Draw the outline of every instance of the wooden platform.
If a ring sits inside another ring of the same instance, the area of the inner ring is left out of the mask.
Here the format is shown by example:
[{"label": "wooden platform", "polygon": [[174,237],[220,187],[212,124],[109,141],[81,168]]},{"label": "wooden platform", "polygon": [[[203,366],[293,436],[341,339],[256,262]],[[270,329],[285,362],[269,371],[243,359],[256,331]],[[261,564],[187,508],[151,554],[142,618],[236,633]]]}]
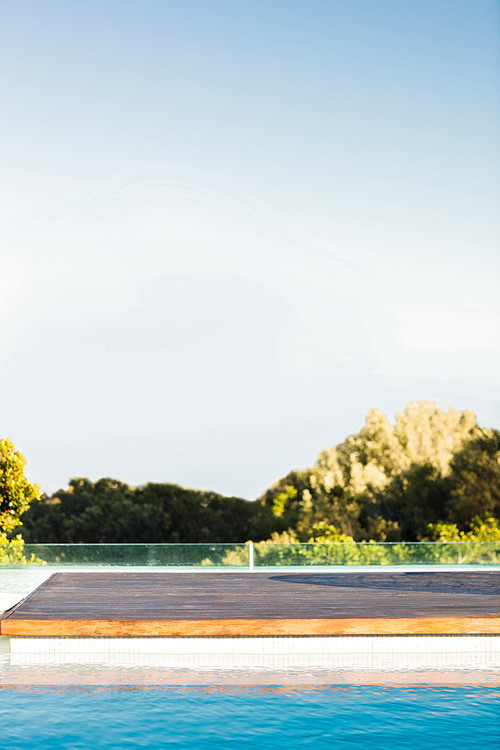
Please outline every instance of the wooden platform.
[{"label": "wooden platform", "polygon": [[104,572],[56,573],[0,620],[0,634],[16,636],[208,636],[440,634],[500,634],[500,572],[313,573],[240,572],[220,573],[168,573]]}]

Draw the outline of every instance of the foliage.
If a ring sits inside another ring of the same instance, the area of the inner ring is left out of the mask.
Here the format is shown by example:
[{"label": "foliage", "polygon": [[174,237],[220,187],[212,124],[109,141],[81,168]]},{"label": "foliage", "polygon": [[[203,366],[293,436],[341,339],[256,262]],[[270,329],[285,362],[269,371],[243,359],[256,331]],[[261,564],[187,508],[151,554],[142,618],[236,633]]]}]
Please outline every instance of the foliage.
[{"label": "foliage", "polygon": [[24,541],[19,533],[13,539],[9,539],[6,533],[0,532],[0,566],[35,564],[40,565],[46,564],[43,560],[37,558],[34,554],[26,555],[24,547]]},{"label": "foliage", "polygon": [[311,527],[311,535],[308,541],[310,543],[334,543],[338,544],[340,543],[345,544],[354,543],[355,540],[351,537],[339,531],[332,525],[325,522],[318,522]]},{"label": "foliage", "polygon": [[[241,545],[243,546],[236,547],[227,551],[220,560],[220,565],[237,567],[244,566],[248,566],[249,562],[249,554],[247,545]],[[211,566],[215,564],[211,558],[205,558],[200,565],[207,566]]]},{"label": "foliage", "polygon": [[492,430],[482,430],[478,437],[467,444],[453,456],[448,482],[449,493],[446,517],[457,522],[464,529],[476,515],[500,517],[500,433]]},{"label": "foliage", "polygon": [[439,522],[435,524],[429,524],[428,530],[430,538],[434,541],[447,542],[500,542],[500,521],[490,516],[481,517],[477,515],[471,522],[469,531],[460,531],[456,524],[443,522]]},{"label": "foliage", "polygon": [[3,438],[0,442],[0,532],[7,534],[21,524],[20,516],[27,511],[31,503],[40,499],[40,492],[38,487],[27,480],[24,473],[26,461],[24,457],[9,440]]},{"label": "foliage", "polygon": [[432,401],[410,403],[392,425],[377,408],[368,412],[364,427],[338,445],[321,452],[315,465],[309,469],[290,473],[263,494],[259,501],[277,516],[283,529],[292,529],[303,543],[308,540],[315,525],[325,523],[358,541],[416,541],[425,537],[429,523],[444,521],[457,522],[463,530],[475,515],[487,513],[500,516],[500,433],[478,427],[474,413],[468,411],[442,410]]},{"label": "foliage", "polygon": [[[307,543],[300,542],[290,533],[275,534],[267,541],[254,544],[256,566],[368,565],[429,564],[500,563],[500,522],[496,519],[475,517],[468,532],[461,532],[455,524],[438,523],[429,525],[429,535],[433,541],[423,542],[379,543],[373,540],[356,543],[353,538],[338,531],[334,526],[321,522],[311,529],[312,534]],[[243,566],[248,565],[248,549],[243,546],[227,553],[221,561],[223,565]]]},{"label": "foliage", "polygon": [[23,530],[26,541],[41,543],[53,542],[128,543],[145,542],[195,543],[240,542],[252,536],[256,538],[268,536],[274,525],[274,518],[271,511],[259,505],[240,498],[222,496],[214,492],[191,490],[173,484],[151,483],[138,487],[133,487],[114,479],[104,478],[94,482],[83,478],[71,479],[67,490],[61,490],[32,508],[25,516]]},{"label": "foliage", "polygon": [[341,542],[274,544],[270,542],[262,542],[256,545],[256,554],[257,564],[283,566],[364,565],[437,564],[487,563],[500,564],[500,544],[496,542],[421,542],[379,543],[372,540],[357,543]]}]

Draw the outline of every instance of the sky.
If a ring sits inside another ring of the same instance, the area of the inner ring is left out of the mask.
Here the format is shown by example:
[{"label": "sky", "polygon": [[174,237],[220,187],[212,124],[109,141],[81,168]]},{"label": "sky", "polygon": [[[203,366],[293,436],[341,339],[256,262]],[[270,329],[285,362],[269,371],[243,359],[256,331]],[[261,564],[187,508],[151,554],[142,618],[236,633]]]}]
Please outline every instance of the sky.
[{"label": "sky", "polygon": [[66,486],[70,477],[114,477],[136,485],[159,480],[253,499],[291,469],[311,466],[320,450],[361,429],[367,409],[378,406],[390,419],[409,402],[424,399],[476,412],[482,426],[500,427],[500,3],[491,0],[108,0],[0,0],[0,437],[8,437],[27,457],[27,475],[49,493]]}]

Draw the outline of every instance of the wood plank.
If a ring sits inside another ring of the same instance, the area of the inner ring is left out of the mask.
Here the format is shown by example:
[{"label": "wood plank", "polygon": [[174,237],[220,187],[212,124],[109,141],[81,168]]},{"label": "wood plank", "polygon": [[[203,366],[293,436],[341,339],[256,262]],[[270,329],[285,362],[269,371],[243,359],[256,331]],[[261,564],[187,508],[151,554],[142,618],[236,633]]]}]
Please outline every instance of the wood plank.
[{"label": "wood plank", "polygon": [[273,636],[392,635],[481,634],[500,634],[500,617],[420,617],[416,618],[299,619],[267,620],[244,619],[240,620],[112,620],[95,619],[81,620],[69,619],[37,620],[7,619],[2,622],[2,634],[9,635],[94,637],[149,636]]},{"label": "wood plank", "polygon": [[248,572],[212,573],[113,572],[101,571],[86,573],[57,573],[0,620],[0,633],[10,635],[117,635],[306,635],[428,633],[500,633],[500,573],[493,571],[462,572],[360,573],[316,573],[310,570],[304,573]]},{"label": "wood plank", "polygon": [[[17,609],[24,605],[27,600],[31,597],[35,595],[38,590],[47,583],[54,577],[55,573],[51,575],[37,587],[25,597],[19,601],[19,602],[2,613],[2,617],[0,617],[0,626],[3,618],[9,617],[13,615]],[[1,633],[1,626],[0,628],[0,635]]]}]

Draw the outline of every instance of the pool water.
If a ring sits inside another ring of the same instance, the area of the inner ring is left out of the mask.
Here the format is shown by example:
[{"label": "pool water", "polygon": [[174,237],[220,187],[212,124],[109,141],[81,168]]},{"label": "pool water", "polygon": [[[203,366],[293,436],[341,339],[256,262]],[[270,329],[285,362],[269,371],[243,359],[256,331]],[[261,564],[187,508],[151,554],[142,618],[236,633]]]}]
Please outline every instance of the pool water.
[{"label": "pool water", "polygon": [[82,750],[90,748],[211,748],[221,750],[237,748],[258,748],[262,750],[304,747],[345,749],[394,750],[410,748],[491,749],[500,747],[500,690],[498,685],[354,685],[338,684],[315,686],[229,686],[206,684],[202,686],[112,686],[44,687],[22,686],[0,687],[0,721],[2,745],[9,748]]}]

